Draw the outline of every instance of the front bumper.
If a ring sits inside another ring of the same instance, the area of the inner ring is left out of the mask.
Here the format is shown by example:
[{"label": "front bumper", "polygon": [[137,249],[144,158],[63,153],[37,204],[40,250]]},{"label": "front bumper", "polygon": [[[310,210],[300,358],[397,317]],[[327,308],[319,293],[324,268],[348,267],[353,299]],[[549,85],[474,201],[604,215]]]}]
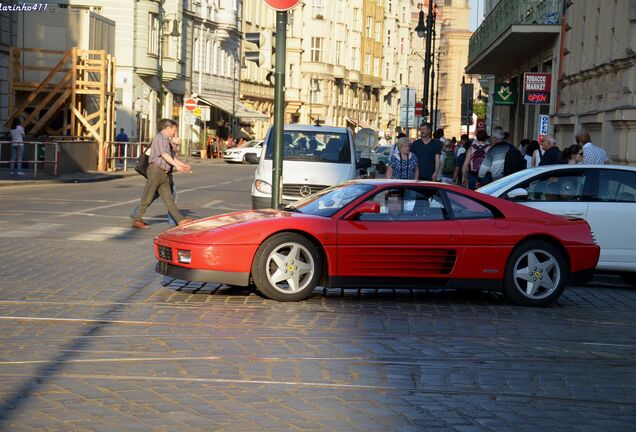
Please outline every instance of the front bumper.
[{"label": "front bumper", "polygon": [[242,162],[243,160],[243,154],[237,154],[225,155],[224,153],[223,157],[224,161],[229,162]]},{"label": "front bumper", "polygon": [[182,280],[198,282],[212,282],[230,285],[249,286],[249,272],[233,272],[193,269],[174,265],[164,261],[158,261],[155,267],[156,272],[163,275]]}]

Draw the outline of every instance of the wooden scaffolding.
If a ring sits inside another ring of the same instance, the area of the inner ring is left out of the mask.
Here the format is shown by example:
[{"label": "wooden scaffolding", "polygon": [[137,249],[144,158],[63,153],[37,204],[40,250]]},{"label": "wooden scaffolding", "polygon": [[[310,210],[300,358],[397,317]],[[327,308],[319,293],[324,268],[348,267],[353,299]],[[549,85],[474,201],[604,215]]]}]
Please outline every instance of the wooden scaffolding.
[{"label": "wooden scaffolding", "polygon": [[99,150],[97,165],[99,171],[106,171],[107,143],[114,141],[115,101],[115,58],[102,50],[83,50],[75,47],[65,52],[41,49],[18,48],[10,47],[9,86],[9,108],[10,116],[5,126],[9,127],[14,118],[19,117],[23,119],[22,124],[30,135],[62,136],[66,139],[71,138],[88,139],[97,141]]}]

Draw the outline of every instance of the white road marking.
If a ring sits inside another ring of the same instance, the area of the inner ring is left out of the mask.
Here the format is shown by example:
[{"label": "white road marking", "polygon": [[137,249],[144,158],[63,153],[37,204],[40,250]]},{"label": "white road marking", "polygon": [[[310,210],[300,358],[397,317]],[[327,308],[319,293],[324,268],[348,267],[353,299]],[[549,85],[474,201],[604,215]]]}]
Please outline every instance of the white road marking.
[{"label": "white road marking", "polygon": [[203,205],[202,204],[202,208],[210,208],[217,205],[218,204],[223,202],[223,200],[213,200],[209,202]]},{"label": "white road marking", "polygon": [[131,232],[134,229],[131,227],[120,227],[106,226],[89,233],[83,233],[69,238],[69,240],[80,241],[101,241],[106,240],[114,236],[121,235]]}]

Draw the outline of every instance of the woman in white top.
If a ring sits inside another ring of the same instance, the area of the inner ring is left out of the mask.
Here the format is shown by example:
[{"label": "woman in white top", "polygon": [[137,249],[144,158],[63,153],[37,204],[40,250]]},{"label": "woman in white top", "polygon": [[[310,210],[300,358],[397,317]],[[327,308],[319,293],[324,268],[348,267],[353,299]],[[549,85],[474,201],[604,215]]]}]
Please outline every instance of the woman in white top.
[{"label": "woman in white top", "polygon": [[[527,169],[532,167],[537,166],[540,161],[541,154],[540,147],[537,141],[533,140],[526,145],[525,149],[525,153],[524,157],[527,163]],[[536,159],[535,156],[535,152],[540,152],[536,154]]]},{"label": "woman in white top", "polygon": [[25,129],[21,126],[19,118],[15,118],[12,123],[12,126],[10,130],[11,138],[11,146],[12,150],[11,155],[11,174],[14,174],[17,168],[17,174],[21,176],[26,175],[22,170],[22,162],[24,150],[24,145]]}]

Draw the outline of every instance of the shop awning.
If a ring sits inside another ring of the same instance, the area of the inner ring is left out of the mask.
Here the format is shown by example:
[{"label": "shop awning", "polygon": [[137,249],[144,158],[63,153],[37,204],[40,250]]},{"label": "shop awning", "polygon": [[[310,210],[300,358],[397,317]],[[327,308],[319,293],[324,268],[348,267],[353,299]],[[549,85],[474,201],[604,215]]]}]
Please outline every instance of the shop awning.
[{"label": "shop awning", "polygon": [[360,119],[345,117],[345,120],[350,123],[361,128],[366,128],[370,127],[367,123]]},{"label": "shop awning", "polygon": [[472,59],[465,69],[466,74],[485,74],[502,75],[524,63],[534,56],[553,47],[561,29],[561,25],[527,24],[519,24],[511,26],[498,37],[495,41],[476,53],[469,53]]},{"label": "shop awning", "polygon": [[234,101],[230,98],[220,97],[216,97],[213,99],[204,98],[199,96],[199,100],[208,105],[213,106],[231,115],[235,112],[236,117],[246,120],[268,120],[270,116],[248,107],[237,100]]}]

